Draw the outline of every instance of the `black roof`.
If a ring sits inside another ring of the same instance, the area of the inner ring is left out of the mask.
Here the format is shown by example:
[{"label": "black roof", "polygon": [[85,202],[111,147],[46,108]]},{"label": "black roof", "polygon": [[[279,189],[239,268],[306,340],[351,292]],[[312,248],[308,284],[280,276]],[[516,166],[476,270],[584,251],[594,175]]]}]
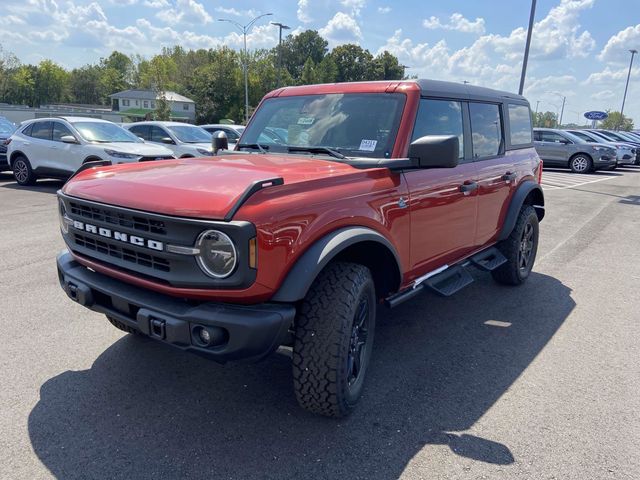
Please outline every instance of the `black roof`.
[{"label": "black roof", "polygon": [[528,103],[525,97],[517,94],[498,90],[461,83],[433,80],[423,79],[419,79],[415,81],[420,87],[424,96],[443,97],[454,97],[464,99],[472,100],[495,101],[496,99],[505,100],[514,100],[518,103]]}]

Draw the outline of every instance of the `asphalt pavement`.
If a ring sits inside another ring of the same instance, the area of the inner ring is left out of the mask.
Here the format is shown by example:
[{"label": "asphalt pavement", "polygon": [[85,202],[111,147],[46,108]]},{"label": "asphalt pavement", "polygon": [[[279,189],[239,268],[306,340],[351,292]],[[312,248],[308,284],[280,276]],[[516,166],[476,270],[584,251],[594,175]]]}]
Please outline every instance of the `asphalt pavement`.
[{"label": "asphalt pavement", "polygon": [[310,415],[297,406],[292,389],[289,358],[279,353],[258,364],[217,364],[152,341],[126,335],[110,326],[104,318],[69,301],[56,282],[55,255],[64,246],[58,231],[55,193],[61,182],[41,181],[34,187],[20,188],[8,174],[0,174],[0,479],[186,478],[259,479],[640,479],[640,302],[640,167],[596,175],[593,183],[572,180],[568,172],[550,172],[538,259],[528,283],[518,288],[498,286],[487,273],[475,273],[476,282],[451,299],[427,294],[392,311],[381,310],[366,392],[354,415],[339,421]]}]

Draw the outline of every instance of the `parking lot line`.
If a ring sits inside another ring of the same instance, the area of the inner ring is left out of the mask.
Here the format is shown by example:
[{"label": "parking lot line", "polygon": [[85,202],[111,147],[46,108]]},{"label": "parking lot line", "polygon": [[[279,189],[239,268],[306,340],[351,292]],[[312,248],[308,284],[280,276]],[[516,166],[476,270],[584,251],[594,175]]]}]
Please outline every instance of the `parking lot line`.
[{"label": "parking lot line", "polygon": [[595,178],[592,174],[577,174],[569,172],[545,171],[542,177],[542,183],[543,187],[550,190],[555,189],[568,189],[584,185],[608,180],[616,177],[616,175],[607,174],[601,175]]}]

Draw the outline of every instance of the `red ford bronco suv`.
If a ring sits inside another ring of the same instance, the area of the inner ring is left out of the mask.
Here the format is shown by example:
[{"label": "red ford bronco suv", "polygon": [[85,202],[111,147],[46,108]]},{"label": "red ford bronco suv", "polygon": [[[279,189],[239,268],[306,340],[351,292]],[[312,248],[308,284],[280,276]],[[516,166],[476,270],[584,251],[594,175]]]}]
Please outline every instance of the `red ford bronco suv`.
[{"label": "red ford bronco suv", "polygon": [[234,150],[213,157],[88,168],[78,173],[58,192],[61,230],[68,249],[57,257],[60,284],[71,299],[92,310],[104,313],[112,324],[125,331],[147,336],[218,361],[261,359],[282,346],[292,347],[294,388],[299,403],[308,410],[330,416],[343,416],[353,409],[361,395],[371,353],[378,306],[394,307],[428,289],[447,297],[472,282],[469,266],[490,272],[496,281],[514,286],[526,281],[536,256],[540,220],[545,216],[541,184],[542,164],[532,144],[530,106],[525,98],[505,92],[439,81],[420,80],[332,84],[282,88],[266,94]]}]

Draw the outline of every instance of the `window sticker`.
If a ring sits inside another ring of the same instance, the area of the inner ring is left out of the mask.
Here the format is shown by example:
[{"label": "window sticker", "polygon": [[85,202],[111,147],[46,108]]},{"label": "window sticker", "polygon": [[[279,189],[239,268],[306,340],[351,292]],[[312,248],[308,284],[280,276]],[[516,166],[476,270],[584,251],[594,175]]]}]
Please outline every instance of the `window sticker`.
[{"label": "window sticker", "polygon": [[311,125],[314,123],[315,119],[314,117],[300,117],[297,122],[298,125]]},{"label": "window sticker", "polygon": [[377,140],[374,140],[362,139],[361,142],[359,149],[361,151],[366,151],[371,152],[375,151],[375,149],[377,144]]}]

